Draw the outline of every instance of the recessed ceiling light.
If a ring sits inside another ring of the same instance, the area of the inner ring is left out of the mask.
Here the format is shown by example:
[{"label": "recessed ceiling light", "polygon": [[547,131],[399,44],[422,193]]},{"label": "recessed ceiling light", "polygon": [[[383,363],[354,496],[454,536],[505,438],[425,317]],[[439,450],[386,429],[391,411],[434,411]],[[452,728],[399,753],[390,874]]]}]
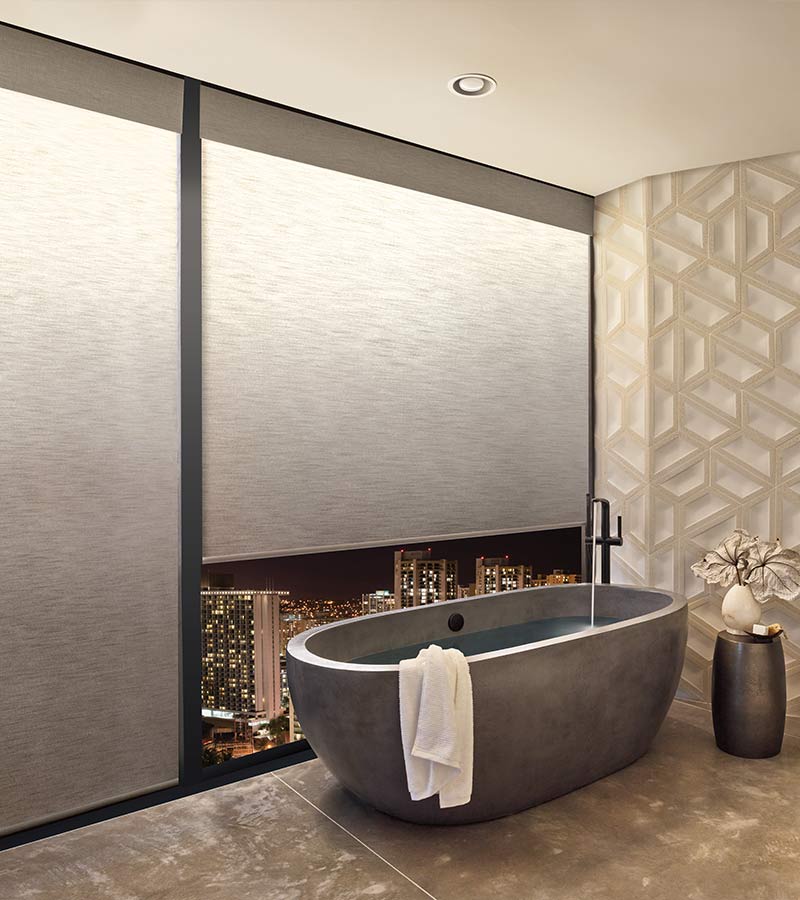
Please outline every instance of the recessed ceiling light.
[{"label": "recessed ceiling light", "polygon": [[451,92],[460,96],[471,97],[484,96],[494,91],[497,85],[495,80],[491,77],[487,75],[475,73],[468,73],[457,76],[448,82],[448,87]]}]

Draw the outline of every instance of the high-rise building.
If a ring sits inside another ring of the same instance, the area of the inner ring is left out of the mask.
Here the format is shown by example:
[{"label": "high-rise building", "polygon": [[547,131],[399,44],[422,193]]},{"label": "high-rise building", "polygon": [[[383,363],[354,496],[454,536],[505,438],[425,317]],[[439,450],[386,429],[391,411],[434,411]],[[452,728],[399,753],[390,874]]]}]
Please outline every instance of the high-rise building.
[{"label": "high-rise building", "polygon": [[431,550],[423,551],[411,551],[401,550],[394,553],[394,599],[399,608],[405,608],[456,599],[458,591],[457,576],[457,560],[431,559]]},{"label": "high-rise building", "polygon": [[242,714],[272,719],[281,713],[280,678],[280,600],[289,594],[284,591],[235,590],[231,581],[212,576],[201,591],[202,703],[204,710]]},{"label": "high-rise building", "polygon": [[560,569],[555,569],[550,575],[538,574],[532,579],[531,586],[536,587],[580,583],[582,577],[578,574],[569,574]]},{"label": "high-rise building", "polygon": [[572,584],[580,582],[580,575],[576,574],[569,574],[560,569],[556,569],[551,574],[546,577],[545,582],[546,585]]},{"label": "high-rise building", "polygon": [[387,612],[395,609],[395,601],[393,592],[385,590],[380,590],[369,593],[365,593],[361,595],[361,606],[363,615]]},{"label": "high-rise building", "polygon": [[532,586],[533,579],[531,566],[512,564],[508,556],[494,558],[480,557],[476,559],[476,590],[478,595],[516,590]]}]

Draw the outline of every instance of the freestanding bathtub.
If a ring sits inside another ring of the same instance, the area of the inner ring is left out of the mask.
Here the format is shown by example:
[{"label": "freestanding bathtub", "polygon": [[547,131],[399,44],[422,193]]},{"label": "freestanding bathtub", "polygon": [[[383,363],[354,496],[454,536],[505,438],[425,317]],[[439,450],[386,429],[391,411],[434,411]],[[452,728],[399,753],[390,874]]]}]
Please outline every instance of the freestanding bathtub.
[{"label": "freestanding bathtub", "polygon": [[504,816],[563,795],[632,763],[647,751],[665,717],[679,682],[687,634],[686,600],[650,590],[599,584],[596,589],[596,617],[620,621],[575,633],[468,656],[473,688],[474,718],[474,771],[472,800],[468,805],[440,810],[437,797],[412,802],[407,789],[399,726],[398,665],[353,662],[376,653],[455,637],[447,623],[456,612],[464,618],[459,635],[480,642],[478,633],[513,625],[529,635],[532,621],[589,616],[590,586],[581,584],[529,589],[380,614],[319,627],[291,639],[287,653],[289,686],[298,717],[314,751],[344,787],[374,808],[409,822],[432,824],[464,824]]}]

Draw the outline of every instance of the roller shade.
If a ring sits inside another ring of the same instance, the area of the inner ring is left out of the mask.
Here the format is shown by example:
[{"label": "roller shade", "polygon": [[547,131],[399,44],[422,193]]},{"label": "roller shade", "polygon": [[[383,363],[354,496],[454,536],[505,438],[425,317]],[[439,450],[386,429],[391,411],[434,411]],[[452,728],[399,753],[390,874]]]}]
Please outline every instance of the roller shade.
[{"label": "roller shade", "polygon": [[[238,134],[229,143],[210,139],[207,116],[203,150],[204,466],[204,556],[213,561],[557,526],[581,522],[588,476],[589,241],[586,234],[451,197],[323,166],[322,149],[315,163],[257,149],[252,133],[260,113],[255,109],[248,148]],[[529,182],[518,178],[517,188],[523,195]]]},{"label": "roller shade", "polygon": [[208,140],[245,148],[376,181],[484,207],[591,235],[593,227],[593,197],[486,166],[356,128],[210,88],[204,87],[201,92],[201,135]]},{"label": "roller shade", "polygon": [[143,67],[102,56],[96,53],[0,24],[0,87],[92,111],[99,112],[176,132],[181,132],[183,83],[181,79]]},{"label": "roller shade", "polygon": [[[136,122],[132,106],[120,117],[0,88],[0,513],[0,609],[0,720],[3,724],[3,764],[0,768],[0,833],[10,832],[174,783],[178,775],[178,531],[177,138],[172,131]],[[8,84],[7,30],[2,30],[0,60]],[[70,91],[54,87],[63,100]]]}]

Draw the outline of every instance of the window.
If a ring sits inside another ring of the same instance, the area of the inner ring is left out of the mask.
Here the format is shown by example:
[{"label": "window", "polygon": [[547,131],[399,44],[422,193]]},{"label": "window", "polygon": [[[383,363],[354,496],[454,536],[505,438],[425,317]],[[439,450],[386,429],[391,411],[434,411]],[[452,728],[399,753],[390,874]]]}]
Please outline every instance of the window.
[{"label": "window", "polygon": [[[294,714],[286,677],[286,646],[293,637],[308,629],[339,620],[500,591],[580,580],[582,552],[580,529],[574,528],[481,537],[401,547],[392,546],[216,564],[204,567],[201,612],[203,623],[203,761],[207,766],[302,739],[302,725]],[[514,577],[502,576],[498,587],[496,571],[514,571]],[[447,587],[439,575],[447,571]]]}]

